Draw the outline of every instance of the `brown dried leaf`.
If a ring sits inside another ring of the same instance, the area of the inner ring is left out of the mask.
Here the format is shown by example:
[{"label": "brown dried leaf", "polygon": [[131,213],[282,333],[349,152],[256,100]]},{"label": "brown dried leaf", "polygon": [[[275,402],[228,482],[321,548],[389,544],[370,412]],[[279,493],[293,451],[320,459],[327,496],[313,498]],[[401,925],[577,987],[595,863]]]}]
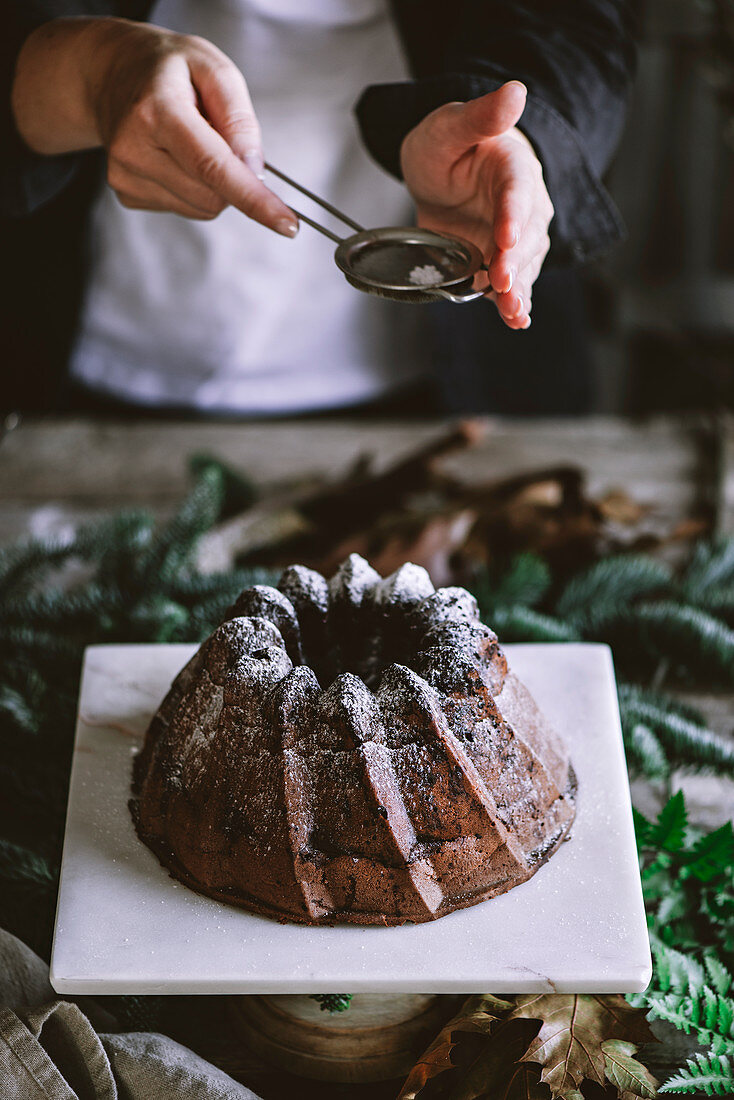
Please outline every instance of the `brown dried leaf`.
[{"label": "brown dried leaf", "polygon": [[515,1066],[505,1088],[501,1093],[487,1094],[487,1100],[518,1100],[548,1100],[551,1095],[549,1087],[541,1082],[541,1066],[532,1063],[522,1062]]},{"label": "brown dried leaf", "polygon": [[607,1040],[618,1039],[638,1045],[654,1040],[643,1010],[633,1008],[619,995],[530,995],[518,997],[511,1018],[542,1019],[541,1029],[521,1060],[542,1064],[542,1081],[550,1085],[554,1097],[571,1100],[585,1077],[603,1086],[605,1082],[605,1056],[602,1046]]},{"label": "brown dried leaf", "polygon": [[[519,1067],[518,1061],[537,1032],[539,1022],[527,1020],[500,1020],[493,1027],[489,1036],[481,1036],[481,1044],[473,1043],[467,1040],[480,1038],[476,1036],[467,1036],[456,1045],[452,1060],[456,1068],[442,1083],[445,1087],[441,1094],[447,1100],[481,1100],[504,1095]],[[539,1086],[541,1068],[537,1065],[537,1080],[540,1090],[529,1093],[534,1099],[537,1094],[537,1100],[549,1100],[550,1092],[547,1086]],[[532,1074],[517,1076],[516,1087],[521,1090],[523,1081],[531,1088]]]},{"label": "brown dried leaf", "polygon": [[468,998],[460,1010],[444,1027],[410,1072],[399,1095],[398,1100],[415,1100],[429,1080],[448,1070],[453,1070],[455,1066],[451,1059],[451,1053],[463,1033],[485,1034],[489,1036],[493,1026],[513,1008],[512,1002],[502,1000],[491,995],[476,995]]},{"label": "brown dried leaf", "polygon": [[609,522],[629,526],[637,524],[650,512],[650,507],[642,504],[630,496],[624,489],[618,488],[610,490],[597,501],[597,505],[604,519]]}]

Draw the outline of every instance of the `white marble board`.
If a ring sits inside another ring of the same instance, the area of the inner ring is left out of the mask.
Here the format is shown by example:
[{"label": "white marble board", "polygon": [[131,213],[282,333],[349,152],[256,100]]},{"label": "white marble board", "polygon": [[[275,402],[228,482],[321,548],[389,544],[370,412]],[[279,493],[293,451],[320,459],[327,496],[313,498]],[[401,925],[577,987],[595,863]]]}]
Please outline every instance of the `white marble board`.
[{"label": "white marble board", "polygon": [[531,880],[504,895],[425,924],[390,928],[346,926],[312,928],[273,921],[200,896],[174,880],[136,836],[127,807],[132,760],[147,724],[173,678],[196,647],[188,645],[114,645],[89,647],[84,663],[51,969],[51,983],[60,994],[228,994],[338,992],[633,992],[645,988],[651,972],[611,654],[605,645],[573,644],[507,645],[508,661],[567,740],[580,783],[572,837]]}]

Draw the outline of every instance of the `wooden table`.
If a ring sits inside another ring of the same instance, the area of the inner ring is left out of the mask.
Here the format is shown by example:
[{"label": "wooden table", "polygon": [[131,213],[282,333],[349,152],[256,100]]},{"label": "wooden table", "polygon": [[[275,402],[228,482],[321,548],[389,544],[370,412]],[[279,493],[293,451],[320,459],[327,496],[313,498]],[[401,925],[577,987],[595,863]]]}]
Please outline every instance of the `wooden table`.
[{"label": "wooden table", "polygon": [[[187,459],[194,453],[214,454],[243,472],[258,486],[268,492],[296,478],[337,478],[356,457],[368,452],[379,469],[439,433],[446,425],[435,421],[297,420],[239,424],[230,422],[106,421],[46,419],[20,422],[0,438],[0,543],[32,530],[41,531],[60,521],[84,519],[121,507],[142,506],[161,516],[172,511],[188,486]],[[670,527],[679,520],[712,512],[720,528],[734,531],[734,420],[658,418],[641,423],[601,417],[572,420],[486,420],[486,438],[473,449],[445,458],[445,467],[468,481],[486,480],[540,467],[572,462],[586,469],[590,495],[597,497],[614,488],[630,489],[641,503],[650,505],[654,522]]]},{"label": "wooden table", "polygon": [[[247,475],[264,494],[276,492],[288,483],[338,477],[359,455],[370,454],[378,470],[445,429],[445,424],[423,421],[374,421],[325,418],[242,424],[143,420],[126,422],[52,419],[7,422],[0,435],[0,545],[23,535],[51,533],[73,523],[126,507],[145,507],[161,518],[171,513],[188,487],[187,460],[192,454],[212,453]],[[713,531],[734,533],[734,421],[730,418],[666,418],[637,423],[602,417],[563,421],[487,420],[484,440],[474,449],[445,458],[445,468],[468,482],[492,479],[541,467],[571,462],[584,468],[593,498],[620,487],[649,508],[650,522],[665,531],[689,519],[706,519]],[[258,1088],[265,1096],[386,1097],[396,1096],[395,1084],[366,1089],[309,1087],[269,1072],[230,1042],[194,1030],[187,1036],[185,1021],[181,1028],[185,1040]],[[674,776],[674,783],[684,787],[693,819],[711,828],[734,815],[734,783],[711,776]],[[719,732],[731,735],[734,722],[734,694],[695,696],[695,702]],[[690,1047],[678,1033],[661,1028],[665,1041],[649,1060],[663,1078]],[[644,812],[653,813],[666,793],[646,783],[633,784],[633,800]],[[216,999],[208,999],[207,1016],[217,1019]]]}]

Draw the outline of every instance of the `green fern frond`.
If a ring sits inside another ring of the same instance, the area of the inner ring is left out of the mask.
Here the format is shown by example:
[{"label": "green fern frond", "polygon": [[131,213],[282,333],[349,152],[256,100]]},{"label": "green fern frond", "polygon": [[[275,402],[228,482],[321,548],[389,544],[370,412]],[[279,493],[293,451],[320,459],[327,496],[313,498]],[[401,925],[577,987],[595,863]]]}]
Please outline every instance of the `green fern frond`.
[{"label": "green fern frond", "polygon": [[651,831],[649,838],[650,846],[669,852],[676,852],[683,848],[685,841],[688,818],[683,791],[677,791],[668,801],[662,809]]},{"label": "green fern frond", "polygon": [[688,875],[696,878],[703,882],[707,882],[721,874],[723,869],[732,867],[734,863],[734,831],[730,820],[718,829],[703,836],[695,842],[687,854],[683,865]]},{"label": "green fern frond", "polygon": [[713,955],[709,954],[705,956],[704,964],[714,990],[719,994],[724,995],[728,992],[732,985],[732,975],[718,958]]},{"label": "green fern frond", "polygon": [[692,957],[665,944],[657,937],[653,935],[650,940],[654,963],[654,971],[653,982],[649,991],[650,995],[674,993],[683,996],[689,994],[691,990],[703,987],[706,979],[702,964]]},{"label": "green fern frond", "polygon": [[704,1055],[699,1053],[687,1061],[687,1069],[682,1068],[659,1088],[660,1094],[673,1093],[677,1094],[702,1092],[707,1096],[730,1096],[734,1094],[734,1068],[728,1056]]}]

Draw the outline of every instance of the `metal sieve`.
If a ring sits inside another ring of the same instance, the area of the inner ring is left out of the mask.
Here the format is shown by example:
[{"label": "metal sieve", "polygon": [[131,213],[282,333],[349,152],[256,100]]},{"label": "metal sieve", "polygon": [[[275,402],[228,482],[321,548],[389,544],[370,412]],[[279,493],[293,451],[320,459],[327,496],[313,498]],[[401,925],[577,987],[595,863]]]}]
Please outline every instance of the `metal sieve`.
[{"label": "metal sieve", "polygon": [[482,290],[474,289],[474,277],[477,272],[488,270],[480,250],[470,242],[434,231],[415,227],[392,227],[365,229],[342,212],[266,162],[267,170],[306,196],[355,231],[353,235],[341,237],[306,215],[291,207],[297,217],[336,243],[335,262],[351,285],[364,292],[396,300],[410,302],[429,302],[443,299],[456,303],[465,303],[482,297],[492,288],[489,284]]}]

